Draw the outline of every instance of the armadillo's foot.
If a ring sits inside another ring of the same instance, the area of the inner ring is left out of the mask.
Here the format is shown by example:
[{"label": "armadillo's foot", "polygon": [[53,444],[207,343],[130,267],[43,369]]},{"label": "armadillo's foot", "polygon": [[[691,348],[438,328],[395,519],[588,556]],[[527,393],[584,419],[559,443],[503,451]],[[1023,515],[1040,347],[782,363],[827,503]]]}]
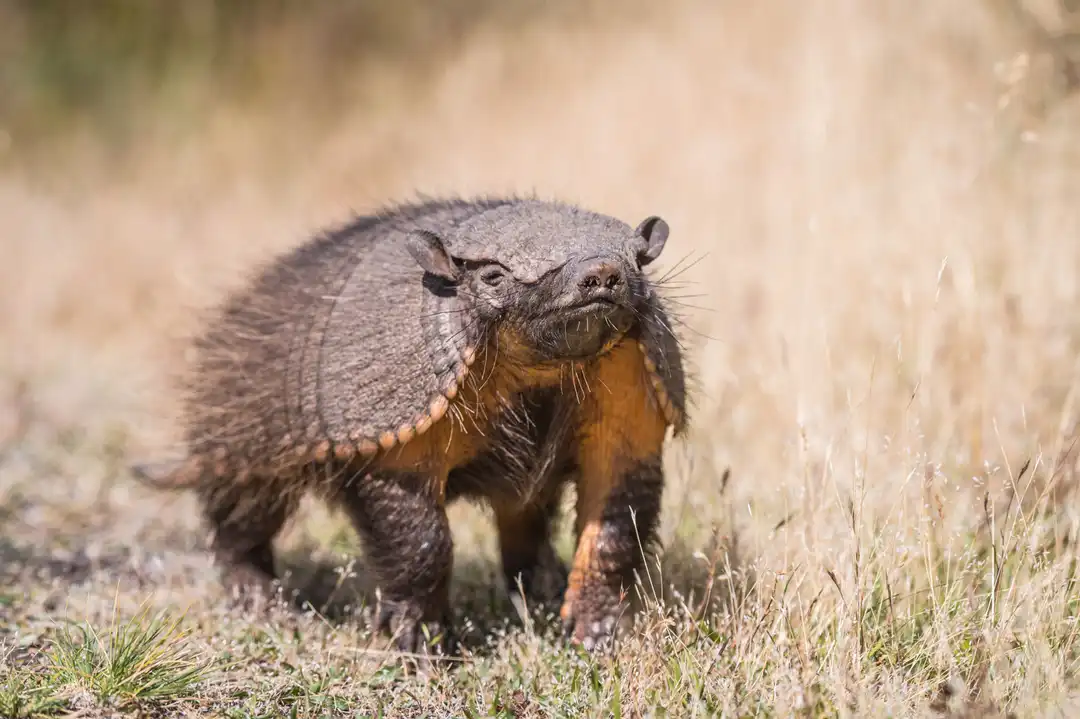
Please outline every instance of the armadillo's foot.
[{"label": "armadillo's foot", "polygon": [[236,563],[222,568],[222,581],[228,596],[234,607],[249,610],[255,610],[267,607],[278,594],[278,583],[275,577],[269,575],[250,565]]},{"label": "armadillo's foot", "polygon": [[550,543],[546,542],[539,549],[534,562],[523,566],[505,568],[505,578],[510,596],[514,602],[519,601],[522,589],[527,602],[539,604],[552,604],[562,599],[567,587],[567,566],[558,556]]},{"label": "armadillo's foot", "polygon": [[395,650],[404,654],[408,663],[416,665],[421,669],[428,669],[437,660],[458,654],[459,644],[453,629],[448,610],[428,611],[418,602],[406,600],[387,600],[383,599],[376,611],[376,630],[393,634]]},{"label": "armadillo's foot", "polygon": [[222,582],[230,599],[236,607],[251,610],[267,607],[278,594],[279,584],[274,567],[273,551],[268,543],[258,545],[250,549],[242,551],[219,540],[215,549],[215,560],[220,569]]},{"label": "armadillo's foot", "polygon": [[573,582],[562,607],[560,614],[563,621],[564,635],[573,643],[581,646],[588,651],[605,651],[613,647],[618,627],[628,615],[629,603],[625,594],[596,576],[592,581],[587,581],[575,590]]}]

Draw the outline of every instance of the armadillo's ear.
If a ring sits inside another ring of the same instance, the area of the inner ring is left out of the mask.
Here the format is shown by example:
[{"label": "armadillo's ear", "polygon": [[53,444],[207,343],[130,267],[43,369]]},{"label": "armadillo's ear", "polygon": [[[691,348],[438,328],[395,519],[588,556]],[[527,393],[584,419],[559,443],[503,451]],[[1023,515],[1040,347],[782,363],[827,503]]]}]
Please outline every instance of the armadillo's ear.
[{"label": "armadillo's ear", "polygon": [[637,227],[636,232],[644,241],[643,247],[638,253],[638,260],[641,266],[645,266],[659,257],[665,245],[669,232],[669,226],[663,219],[657,216],[650,216],[642,221]]},{"label": "armadillo's ear", "polygon": [[441,238],[435,233],[425,230],[418,230],[409,234],[405,241],[407,249],[415,261],[426,271],[434,275],[452,282],[460,280],[461,273],[447,251]]}]

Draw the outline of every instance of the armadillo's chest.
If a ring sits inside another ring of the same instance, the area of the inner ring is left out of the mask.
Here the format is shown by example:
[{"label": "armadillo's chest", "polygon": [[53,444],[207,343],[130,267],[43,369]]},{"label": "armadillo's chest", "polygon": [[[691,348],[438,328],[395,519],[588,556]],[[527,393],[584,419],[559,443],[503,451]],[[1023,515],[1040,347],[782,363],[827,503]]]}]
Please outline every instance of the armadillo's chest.
[{"label": "armadillo's chest", "polygon": [[500,475],[513,485],[531,484],[573,452],[573,444],[582,432],[610,431],[655,412],[642,354],[636,343],[622,343],[614,350],[587,363],[546,366],[510,361],[504,345],[499,353],[489,349],[479,353],[446,409],[422,434],[410,431],[407,443],[399,442],[381,455],[380,462],[385,468],[420,472],[449,481],[451,473],[468,486],[491,481],[490,476]]},{"label": "armadillo's chest", "polygon": [[389,469],[415,471],[442,477],[458,486],[447,493],[485,494],[494,489],[490,482],[500,481],[506,486],[520,487],[536,480],[536,475],[547,471],[547,465],[556,463],[555,454],[564,454],[564,447],[573,435],[577,405],[556,383],[546,382],[539,386],[513,387],[500,378],[486,385],[479,376],[475,387],[485,389],[484,395],[471,391],[462,393],[450,406],[444,417],[421,436],[384,454],[379,464]]},{"label": "armadillo's chest", "polygon": [[553,387],[520,392],[509,406],[487,424],[483,448],[465,462],[454,467],[447,476],[447,499],[462,496],[482,496],[497,500],[504,504],[527,504],[531,499],[544,493],[544,487],[570,475],[575,457],[572,447],[575,435],[575,423],[573,403]]}]

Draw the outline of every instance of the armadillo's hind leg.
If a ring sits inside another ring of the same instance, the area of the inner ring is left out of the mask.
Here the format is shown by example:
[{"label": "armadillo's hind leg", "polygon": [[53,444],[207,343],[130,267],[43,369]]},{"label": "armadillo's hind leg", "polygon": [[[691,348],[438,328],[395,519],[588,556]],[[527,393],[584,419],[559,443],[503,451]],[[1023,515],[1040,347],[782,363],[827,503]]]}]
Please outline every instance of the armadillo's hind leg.
[{"label": "armadillo's hind leg", "polygon": [[359,477],[340,497],[363,540],[368,560],[377,579],[381,595],[377,621],[380,630],[389,630],[395,635],[398,651],[429,655],[455,652],[456,639],[452,636],[449,607],[449,587],[453,562],[453,545],[450,527],[437,481],[424,474],[385,470]]},{"label": "armadillo's hind leg", "polygon": [[272,596],[276,591],[276,574],[273,541],[295,509],[295,502],[289,494],[273,496],[263,484],[256,493],[252,484],[225,483],[199,492],[205,518],[213,531],[212,548],[215,560],[222,572],[224,583],[234,597],[243,601]]}]

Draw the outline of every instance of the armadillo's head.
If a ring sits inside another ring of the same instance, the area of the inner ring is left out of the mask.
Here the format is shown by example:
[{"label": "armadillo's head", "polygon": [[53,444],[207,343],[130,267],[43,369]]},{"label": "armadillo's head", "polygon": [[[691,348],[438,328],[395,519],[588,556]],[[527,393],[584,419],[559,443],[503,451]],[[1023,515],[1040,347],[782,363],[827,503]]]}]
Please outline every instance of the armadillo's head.
[{"label": "armadillo's head", "polygon": [[424,231],[411,235],[408,246],[413,257],[430,273],[457,288],[458,297],[469,304],[478,321],[512,335],[519,347],[538,361],[579,360],[596,355],[633,329],[653,291],[643,269],[660,255],[670,231],[664,219],[651,215],[634,228],[614,218],[561,204],[536,201],[521,201],[495,207],[471,218],[443,237]]}]

